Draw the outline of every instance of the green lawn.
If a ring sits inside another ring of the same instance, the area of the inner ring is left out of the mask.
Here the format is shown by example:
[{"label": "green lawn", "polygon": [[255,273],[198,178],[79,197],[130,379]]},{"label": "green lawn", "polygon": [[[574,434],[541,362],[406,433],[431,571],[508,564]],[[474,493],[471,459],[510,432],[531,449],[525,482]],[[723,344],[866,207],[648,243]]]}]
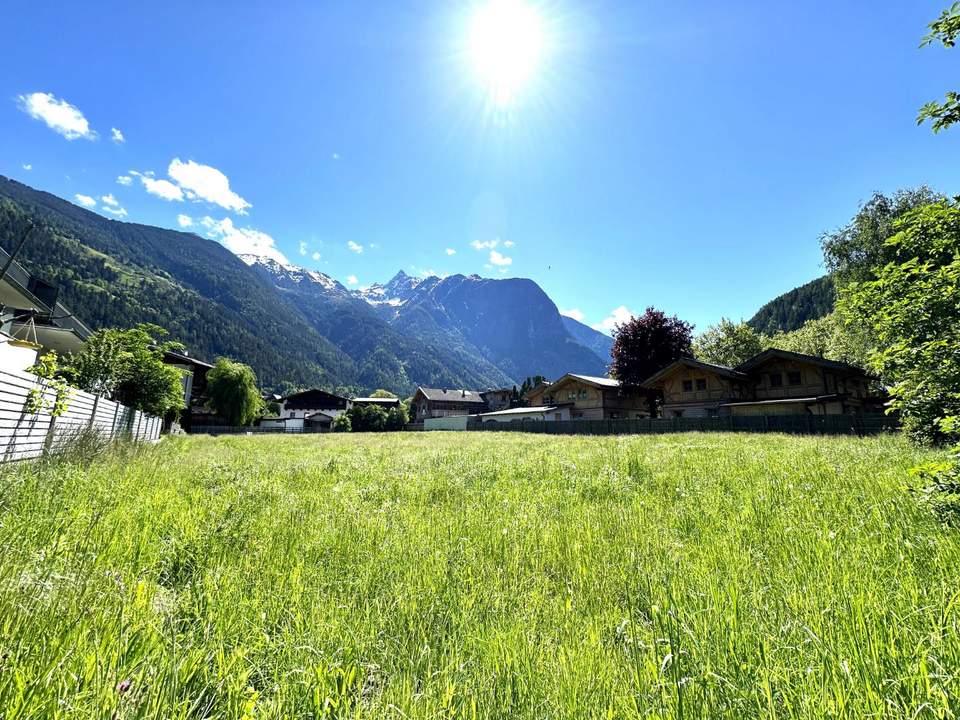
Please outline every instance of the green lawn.
[{"label": "green lawn", "polygon": [[23,465],[0,475],[0,718],[294,718],[339,717],[438,718],[954,717],[960,710],[960,532],[940,527],[907,492],[908,468],[934,456],[892,437],[868,439],[700,434],[601,438],[577,438],[491,433],[420,433],[358,436],[175,438],[150,448],[119,449],[87,468],[72,463]]}]

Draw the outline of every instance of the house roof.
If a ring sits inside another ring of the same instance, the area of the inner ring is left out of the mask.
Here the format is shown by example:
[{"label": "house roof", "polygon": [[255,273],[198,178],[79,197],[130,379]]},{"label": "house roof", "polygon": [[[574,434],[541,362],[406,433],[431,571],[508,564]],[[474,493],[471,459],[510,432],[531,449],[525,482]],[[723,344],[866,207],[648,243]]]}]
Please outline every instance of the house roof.
[{"label": "house roof", "polygon": [[592,376],[569,373],[556,382],[559,382],[568,377],[573,378],[592,385],[611,388],[619,388],[620,384],[618,380],[606,377]]},{"label": "house roof", "polygon": [[170,363],[189,365],[199,368],[213,369],[214,365],[182,353],[170,350],[164,351],[164,360]]},{"label": "house roof", "polygon": [[423,394],[426,399],[430,401],[439,401],[483,404],[485,403],[479,391],[458,389],[442,389],[418,387],[417,392]]},{"label": "house roof", "polygon": [[842,362],[830,360],[821,357],[793,352],[775,348],[770,348],[754,356],[737,366],[736,371],[747,372],[774,358],[804,362],[818,365],[836,370],[860,374],[867,374],[864,369]]},{"label": "house roof", "polygon": [[312,388],[306,390],[300,391],[287,395],[281,399],[285,401],[304,396],[315,394],[320,394],[346,401],[348,398],[343,397],[322,389],[316,388]]},{"label": "house roof", "polygon": [[521,407],[486,413],[481,414],[479,417],[503,416],[542,413],[558,410],[558,406],[538,406],[534,407]]},{"label": "house roof", "polygon": [[305,416],[305,420],[317,419],[322,420],[333,420],[333,417],[326,413],[319,411]]},{"label": "house roof", "polygon": [[400,398],[375,397],[356,397],[352,399],[352,403],[383,404],[400,404]]},{"label": "house roof", "polygon": [[645,380],[642,384],[645,387],[651,387],[681,367],[685,367],[698,369],[732,379],[747,380],[748,376],[737,369],[731,368],[725,366],[708,363],[688,357],[682,357],[662,369]]}]

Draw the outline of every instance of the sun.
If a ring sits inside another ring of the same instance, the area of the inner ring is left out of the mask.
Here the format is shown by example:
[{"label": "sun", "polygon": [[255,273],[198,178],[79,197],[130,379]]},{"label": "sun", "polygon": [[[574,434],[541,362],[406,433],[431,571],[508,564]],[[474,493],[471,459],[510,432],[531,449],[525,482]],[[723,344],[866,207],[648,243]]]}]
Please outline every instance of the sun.
[{"label": "sun", "polygon": [[544,46],[544,23],[536,8],[523,0],[489,0],[474,11],[470,28],[469,49],[474,68],[487,91],[492,105],[504,110],[515,102],[519,94],[533,79],[541,62]]}]

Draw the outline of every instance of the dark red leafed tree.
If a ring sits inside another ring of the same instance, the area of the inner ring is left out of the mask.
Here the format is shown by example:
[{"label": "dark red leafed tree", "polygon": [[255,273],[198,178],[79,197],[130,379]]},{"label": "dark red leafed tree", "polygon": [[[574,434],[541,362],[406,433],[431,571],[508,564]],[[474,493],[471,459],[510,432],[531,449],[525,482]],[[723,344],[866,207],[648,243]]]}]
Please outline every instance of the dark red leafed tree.
[{"label": "dark red leafed tree", "polygon": [[[614,342],[611,353],[613,361],[610,367],[610,374],[626,388],[637,388],[648,378],[675,360],[691,352],[693,326],[675,316],[670,316],[650,306],[643,314],[617,326],[614,331]],[[647,396],[652,415],[655,407],[656,398],[655,394]]]}]

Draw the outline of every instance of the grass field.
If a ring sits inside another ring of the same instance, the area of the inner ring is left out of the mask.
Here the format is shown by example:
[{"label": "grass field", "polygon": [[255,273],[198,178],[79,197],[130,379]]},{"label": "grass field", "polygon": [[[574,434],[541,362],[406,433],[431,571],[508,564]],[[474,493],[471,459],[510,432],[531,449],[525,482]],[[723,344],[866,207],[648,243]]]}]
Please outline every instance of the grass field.
[{"label": "grass field", "polygon": [[905,490],[908,468],[934,456],[891,437],[870,439],[696,434],[640,437],[579,438],[480,433],[176,438],[151,448],[119,448],[88,467],[64,461],[5,470],[0,482],[0,718],[455,718],[703,718],[949,718],[960,712],[960,532],[943,528]]}]

